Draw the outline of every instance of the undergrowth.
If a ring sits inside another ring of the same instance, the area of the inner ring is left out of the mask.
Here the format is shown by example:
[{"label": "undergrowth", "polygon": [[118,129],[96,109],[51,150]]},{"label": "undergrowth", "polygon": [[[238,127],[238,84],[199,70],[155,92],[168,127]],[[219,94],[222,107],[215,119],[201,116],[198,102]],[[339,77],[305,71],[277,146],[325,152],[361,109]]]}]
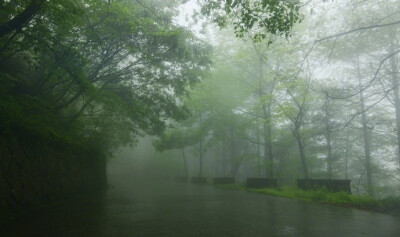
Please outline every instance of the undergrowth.
[{"label": "undergrowth", "polygon": [[282,197],[294,199],[298,199],[306,201],[311,201],[347,207],[352,207],[360,209],[368,210],[387,213],[391,214],[400,215],[400,197],[389,197],[382,199],[377,199],[373,197],[369,196],[352,195],[346,192],[330,192],[324,188],[316,190],[303,190],[291,187],[272,188],[252,189],[236,184],[230,184],[228,185],[218,185],[222,188],[242,190]]}]

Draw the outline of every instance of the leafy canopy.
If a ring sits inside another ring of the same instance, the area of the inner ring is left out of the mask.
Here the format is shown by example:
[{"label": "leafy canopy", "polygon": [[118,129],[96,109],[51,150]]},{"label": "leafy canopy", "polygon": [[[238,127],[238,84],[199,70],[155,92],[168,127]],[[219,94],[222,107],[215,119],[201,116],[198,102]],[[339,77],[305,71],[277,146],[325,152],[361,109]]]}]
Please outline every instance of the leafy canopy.
[{"label": "leafy canopy", "polygon": [[283,35],[287,38],[291,35],[290,30],[294,25],[302,20],[302,16],[299,12],[300,6],[300,1],[294,0],[293,1],[287,0],[226,0],[222,1],[218,0],[203,0],[202,13],[212,18],[213,21],[218,24],[219,27],[224,27],[231,22],[235,31],[236,36],[242,38],[247,33],[251,35],[255,41],[260,41],[267,38],[268,33],[276,35]]},{"label": "leafy canopy", "polygon": [[[165,129],[167,120],[182,120],[190,114],[181,102],[188,94],[188,90],[206,75],[211,62],[209,56],[211,49],[207,44],[198,39],[189,31],[173,23],[173,8],[177,5],[176,1],[156,5],[153,1],[117,1],[87,0],[65,1],[61,0],[47,1],[34,0],[30,1],[15,0],[1,3],[0,14],[0,27],[7,26],[9,30],[0,36],[0,70],[2,84],[0,102],[0,123],[2,133],[11,133],[17,129],[28,131],[49,139],[57,137],[62,140],[79,144],[87,140],[94,140],[108,149],[129,142],[139,134],[159,134]],[[10,23],[28,11],[30,16],[19,25]],[[30,3],[36,4],[35,11],[29,11]]]}]

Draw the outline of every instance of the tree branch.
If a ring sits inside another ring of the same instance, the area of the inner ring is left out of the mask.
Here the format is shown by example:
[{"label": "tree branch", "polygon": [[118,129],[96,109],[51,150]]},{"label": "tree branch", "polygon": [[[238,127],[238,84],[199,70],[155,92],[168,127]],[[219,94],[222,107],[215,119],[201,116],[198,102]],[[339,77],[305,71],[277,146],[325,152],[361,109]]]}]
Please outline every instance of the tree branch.
[{"label": "tree branch", "polygon": [[26,8],[20,14],[16,16],[12,19],[5,23],[1,25],[0,26],[0,37],[2,37],[16,30],[20,29],[30,21],[40,10],[42,5],[47,0],[32,0]]}]

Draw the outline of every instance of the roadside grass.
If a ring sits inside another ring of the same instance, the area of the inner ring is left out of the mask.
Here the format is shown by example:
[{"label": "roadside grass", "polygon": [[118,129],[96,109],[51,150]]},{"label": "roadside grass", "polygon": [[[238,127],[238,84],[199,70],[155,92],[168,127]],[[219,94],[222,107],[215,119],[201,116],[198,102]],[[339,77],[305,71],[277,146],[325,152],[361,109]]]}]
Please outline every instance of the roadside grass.
[{"label": "roadside grass", "polygon": [[368,196],[351,195],[346,192],[330,192],[323,188],[316,190],[303,190],[291,187],[272,188],[252,189],[236,184],[231,184],[227,185],[216,185],[221,188],[242,190],[264,194],[294,199],[298,199],[306,201],[311,201],[346,207],[350,207],[367,210],[386,213],[396,215],[400,215],[400,197],[389,197],[382,199],[378,199]]}]

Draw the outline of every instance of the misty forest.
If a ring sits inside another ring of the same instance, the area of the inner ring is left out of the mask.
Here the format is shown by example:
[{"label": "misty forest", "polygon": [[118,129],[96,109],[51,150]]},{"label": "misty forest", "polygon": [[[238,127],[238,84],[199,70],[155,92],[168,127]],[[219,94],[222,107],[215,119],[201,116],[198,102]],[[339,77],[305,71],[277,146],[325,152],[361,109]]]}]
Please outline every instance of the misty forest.
[{"label": "misty forest", "polygon": [[400,0],[1,0],[0,8],[0,236],[400,236]]}]

